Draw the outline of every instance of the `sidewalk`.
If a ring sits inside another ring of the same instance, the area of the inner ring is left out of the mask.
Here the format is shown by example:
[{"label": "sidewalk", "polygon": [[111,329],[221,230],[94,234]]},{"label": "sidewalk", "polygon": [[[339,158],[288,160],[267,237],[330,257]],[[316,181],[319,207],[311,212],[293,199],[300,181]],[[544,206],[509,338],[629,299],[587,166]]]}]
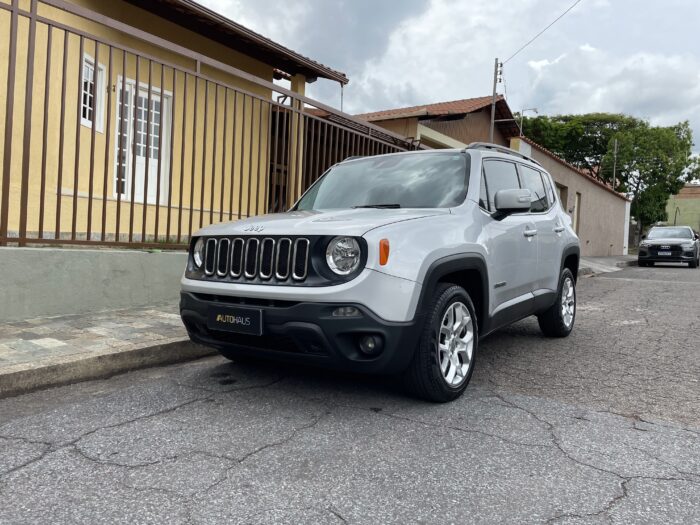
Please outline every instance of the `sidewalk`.
[{"label": "sidewalk", "polygon": [[[0,398],[38,389],[105,377],[135,369],[193,359],[213,354],[213,350],[191,343],[182,324],[175,305],[164,305],[155,307],[126,309],[87,314],[39,318],[22,321],[0,323]],[[636,256],[586,257],[581,259],[579,274],[583,276],[620,270],[624,266],[636,265]]]},{"label": "sidewalk", "polygon": [[627,255],[625,256],[588,257],[582,257],[579,266],[579,275],[583,276],[588,275],[618,271],[625,267],[637,265],[637,255]]},{"label": "sidewalk", "polygon": [[211,354],[211,350],[191,343],[181,322],[176,305],[108,311],[92,314],[51,317],[0,323],[0,398],[37,389],[104,377],[143,367],[159,365],[195,358]]}]

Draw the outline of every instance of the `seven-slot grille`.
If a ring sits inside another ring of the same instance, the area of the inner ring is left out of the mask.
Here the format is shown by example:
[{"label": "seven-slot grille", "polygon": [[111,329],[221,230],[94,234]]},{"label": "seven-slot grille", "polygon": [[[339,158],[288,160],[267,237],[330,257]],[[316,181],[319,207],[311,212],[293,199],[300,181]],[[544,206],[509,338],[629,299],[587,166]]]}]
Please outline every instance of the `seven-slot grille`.
[{"label": "seven-slot grille", "polygon": [[290,279],[294,281],[304,281],[308,275],[310,239],[304,238],[235,237],[237,238],[208,238],[205,243],[204,265],[204,274],[210,277],[215,276],[222,278],[229,277],[233,279],[254,279],[269,280],[273,278],[280,281],[285,281]]}]

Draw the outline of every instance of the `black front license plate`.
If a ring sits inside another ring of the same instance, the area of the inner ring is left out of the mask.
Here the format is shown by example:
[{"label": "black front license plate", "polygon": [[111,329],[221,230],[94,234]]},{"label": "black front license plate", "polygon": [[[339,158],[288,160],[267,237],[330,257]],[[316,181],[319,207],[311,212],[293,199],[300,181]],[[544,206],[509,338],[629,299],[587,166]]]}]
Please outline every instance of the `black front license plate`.
[{"label": "black front license plate", "polygon": [[216,330],[248,334],[258,336],[262,335],[262,311],[258,309],[231,307],[210,307],[208,314],[207,325],[209,329]]}]

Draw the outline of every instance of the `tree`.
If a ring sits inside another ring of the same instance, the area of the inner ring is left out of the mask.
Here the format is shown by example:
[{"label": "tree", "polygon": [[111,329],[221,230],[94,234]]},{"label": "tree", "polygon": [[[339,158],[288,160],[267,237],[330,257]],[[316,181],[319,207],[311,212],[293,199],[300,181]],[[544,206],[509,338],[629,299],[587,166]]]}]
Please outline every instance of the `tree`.
[{"label": "tree", "polygon": [[608,180],[600,171],[602,160],[608,151],[611,138],[618,133],[635,129],[647,125],[644,121],[627,115],[603,113],[592,113],[580,115],[538,116],[533,118],[525,117],[523,123],[524,135],[553,152],[575,166],[602,180]]},{"label": "tree", "polygon": [[613,144],[616,139],[618,146],[616,164],[616,177],[619,182],[616,190],[633,194],[632,213],[640,223],[640,236],[642,227],[666,219],[665,206],[670,195],[677,193],[691,176],[692,154],[692,133],[688,121],[669,127],[651,127],[646,124],[615,133],[611,138],[601,164],[602,172],[608,176],[612,174],[614,159]]}]

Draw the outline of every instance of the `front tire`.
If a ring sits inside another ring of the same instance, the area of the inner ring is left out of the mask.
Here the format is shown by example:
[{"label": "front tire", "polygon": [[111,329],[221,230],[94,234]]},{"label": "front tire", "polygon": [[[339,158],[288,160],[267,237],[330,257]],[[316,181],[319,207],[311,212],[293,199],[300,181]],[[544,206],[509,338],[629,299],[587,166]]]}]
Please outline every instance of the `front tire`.
[{"label": "front tire", "polygon": [[462,287],[448,283],[442,283],[436,290],[428,310],[423,331],[412,361],[404,375],[404,383],[410,394],[429,401],[442,403],[451,401],[462,395],[470,380],[473,371],[478,343],[478,329],[474,306],[468,294]]},{"label": "front tire", "polygon": [[555,302],[550,308],[538,316],[538,320],[540,328],[544,335],[548,337],[565,337],[570,334],[574,326],[576,311],[576,297],[575,280],[572,273],[568,268],[564,268],[560,277],[557,295]]},{"label": "front tire", "polygon": [[694,259],[693,261],[689,263],[689,267],[692,268],[697,268],[698,266],[698,259]]}]

